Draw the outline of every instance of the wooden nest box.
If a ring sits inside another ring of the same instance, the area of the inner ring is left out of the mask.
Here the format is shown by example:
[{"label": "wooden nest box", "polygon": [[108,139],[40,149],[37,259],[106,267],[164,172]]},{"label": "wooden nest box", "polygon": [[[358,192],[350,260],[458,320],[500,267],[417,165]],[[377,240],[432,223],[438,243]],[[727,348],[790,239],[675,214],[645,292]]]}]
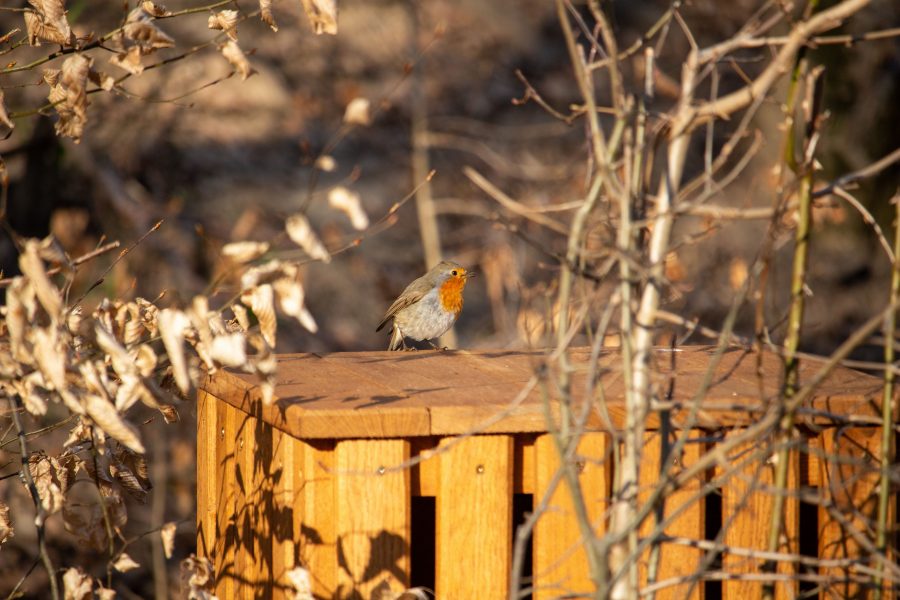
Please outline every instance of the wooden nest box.
[{"label": "wooden nest box", "polygon": [[[316,598],[393,598],[414,585],[434,589],[439,600],[509,597],[517,528],[537,512],[530,541],[519,549],[522,577],[514,581],[536,599],[582,597],[593,589],[579,524],[568,487],[559,474],[560,461],[553,433],[560,415],[557,373],[540,352],[368,352],[279,356],[275,404],[264,407],[252,377],[220,371],[203,385],[198,397],[198,552],[213,561],[217,597],[293,597],[285,573],[297,565],[309,569]],[[881,380],[847,369],[836,369],[796,414],[797,434],[791,442],[779,552],[796,556],[780,563],[774,576],[762,572],[773,504],[774,435],[749,440],[745,433],[775,408],[782,364],[777,357],[728,349],[711,378],[706,377],[714,352],[708,347],[655,351],[661,405],[649,415],[640,468],[639,501],[649,500],[663,466],[674,476],[699,468],[650,512],[640,529],[640,539],[648,539],[662,517],[661,559],[653,581],[658,598],[758,598],[764,580],[776,581],[776,598],[792,598],[803,592],[824,597],[867,597],[882,563],[874,551],[881,455]],[[586,416],[574,462],[589,523],[601,537],[608,526],[614,464],[625,416],[620,356],[614,350],[591,362],[589,349],[572,349],[572,413]],[[800,384],[811,380],[823,364],[804,359]],[[638,556],[638,578],[646,588],[649,550]],[[664,450],[686,436],[681,456],[660,458]],[[890,545],[896,546],[895,497],[889,515]],[[589,369],[600,377],[585,406]]]}]

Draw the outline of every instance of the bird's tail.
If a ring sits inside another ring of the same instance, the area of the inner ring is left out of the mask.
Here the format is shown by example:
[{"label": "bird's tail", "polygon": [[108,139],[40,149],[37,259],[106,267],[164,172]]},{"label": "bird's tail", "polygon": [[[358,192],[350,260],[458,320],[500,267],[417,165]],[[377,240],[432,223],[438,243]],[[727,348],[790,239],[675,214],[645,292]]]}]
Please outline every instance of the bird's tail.
[{"label": "bird's tail", "polygon": [[388,351],[392,351],[399,350],[403,347],[403,335],[399,328],[395,323],[392,328],[392,332],[390,340],[388,347]]}]

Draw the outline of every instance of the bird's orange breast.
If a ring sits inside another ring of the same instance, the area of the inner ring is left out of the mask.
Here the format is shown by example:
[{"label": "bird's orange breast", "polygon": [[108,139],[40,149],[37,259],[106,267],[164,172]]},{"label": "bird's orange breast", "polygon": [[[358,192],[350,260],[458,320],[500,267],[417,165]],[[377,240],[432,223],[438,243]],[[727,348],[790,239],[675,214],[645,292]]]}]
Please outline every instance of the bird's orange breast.
[{"label": "bird's orange breast", "polygon": [[439,296],[442,308],[447,311],[457,314],[462,310],[463,304],[463,291],[466,282],[464,277],[449,277],[441,286],[439,290]]}]

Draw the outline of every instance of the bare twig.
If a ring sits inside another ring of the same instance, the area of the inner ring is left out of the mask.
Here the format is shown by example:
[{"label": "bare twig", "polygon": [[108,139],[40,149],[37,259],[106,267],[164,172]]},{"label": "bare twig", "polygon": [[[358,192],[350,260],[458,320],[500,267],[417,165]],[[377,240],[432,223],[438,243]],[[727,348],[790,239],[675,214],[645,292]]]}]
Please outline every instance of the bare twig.
[{"label": "bare twig", "polygon": [[804,46],[810,38],[817,34],[835,27],[868,4],[870,0],[846,0],[818,13],[809,19],[799,22],[792,30],[785,43],[768,66],[751,84],[718,99],[681,112],[674,120],[672,127],[676,134],[686,128],[691,127],[710,118],[723,118],[750,105],[754,100],[765,96],[774,84],[790,67],[799,49]]},{"label": "bare twig", "polygon": [[[117,248],[121,245],[117,240],[104,245],[76,258],[71,261],[71,267],[75,267]],[[63,271],[69,268],[69,266],[58,266],[46,270],[47,275],[54,275]],[[13,282],[14,278],[4,278],[0,280],[0,288],[7,287]]]},{"label": "bare twig", "polygon": [[21,476],[30,493],[36,512],[36,516],[34,521],[37,531],[38,542],[40,557],[47,572],[50,584],[51,597],[55,600],[59,600],[59,591],[55,568],[47,548],[45,526],[47,514],[31,473],[29,461],[30,457],[25,436],[25,432],[19,413],[23,409],[19,395],[12,395],[7,398],[10,408],[11,415],[17,431],[21,456]]},{"label": "bare twig", "polygon": [[[886,555],[887,550],[888,522],[891,484],[890,479],[893,460],[891,452],[894,433],[892,425],[894,421],[893,412],[895,373],[887,368],[884,375],[884,388],[882,398],[882,435],[880,451],[880,463],[881,475],[879,488],[876,533],[876,547],[881,555]],[[894,259],[892,263],[892,271],[890,297],[890,303],[895,305],[900,297],[900,262],[896,258],[900,253],[900,191],[893,198],[896,212],[895,218]],[[896,329],[896,311],[890,311],[885,318],[884,335],[887,340],[893,340]],[[887,342],[884,346],[884,361],[886,365],[893,365],[895,358],[894,345]],[[884,581],[880,572],[875,578],[875,600],[880,600],[884,593]],[[886,570],[886,564],[882,564],[882,570]]]},{"label": "bare twig", "polygon": [[818,198],[832,193],[838,187],[845,188],[854,183],[877,174],[889,166],[900,161],[900,147],[880,159],[863,168],[839,177],[824,187],[818,189],[813,192],[813,198]]},{"label": "bare twig", "polygon": [[533,210],[510,197],[494,185],[472,167],[464,167],[463,172],[472,182],[500,204],[512,212],[538,224],[547,227],[553,231],[564,235],[568,233],[568,228],[558,221],[544,215],[542,211]]},{"label": "bare twig", "polygon": [[103,282],[107,274],[112,270],[114,266],[145,240],[148,236],[156,231],[163,223],[165,219],[161,219],[138,239],[128,247],[121,251],[105,270],[101,274],[98,278],[72,305],[73,308],[79,305],[89,293]]}]

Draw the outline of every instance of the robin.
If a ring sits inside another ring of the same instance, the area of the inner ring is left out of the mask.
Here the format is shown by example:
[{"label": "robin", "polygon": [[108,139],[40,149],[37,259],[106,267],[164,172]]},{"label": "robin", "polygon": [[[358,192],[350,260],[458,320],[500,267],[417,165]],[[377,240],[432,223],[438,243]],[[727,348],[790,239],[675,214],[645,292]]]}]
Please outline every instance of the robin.
[{"label": "robin", "polygon": [[394,319],[388,350],[408,349],[404,337],[418,341],[434,339],[444,334],[456,321],[463,307],[463,291],[468,280],[475,275],[456,263],[448,261],[442,261],[421,277],[413,281],[390,306],[376,331],[380,331],[390,319]]}]

